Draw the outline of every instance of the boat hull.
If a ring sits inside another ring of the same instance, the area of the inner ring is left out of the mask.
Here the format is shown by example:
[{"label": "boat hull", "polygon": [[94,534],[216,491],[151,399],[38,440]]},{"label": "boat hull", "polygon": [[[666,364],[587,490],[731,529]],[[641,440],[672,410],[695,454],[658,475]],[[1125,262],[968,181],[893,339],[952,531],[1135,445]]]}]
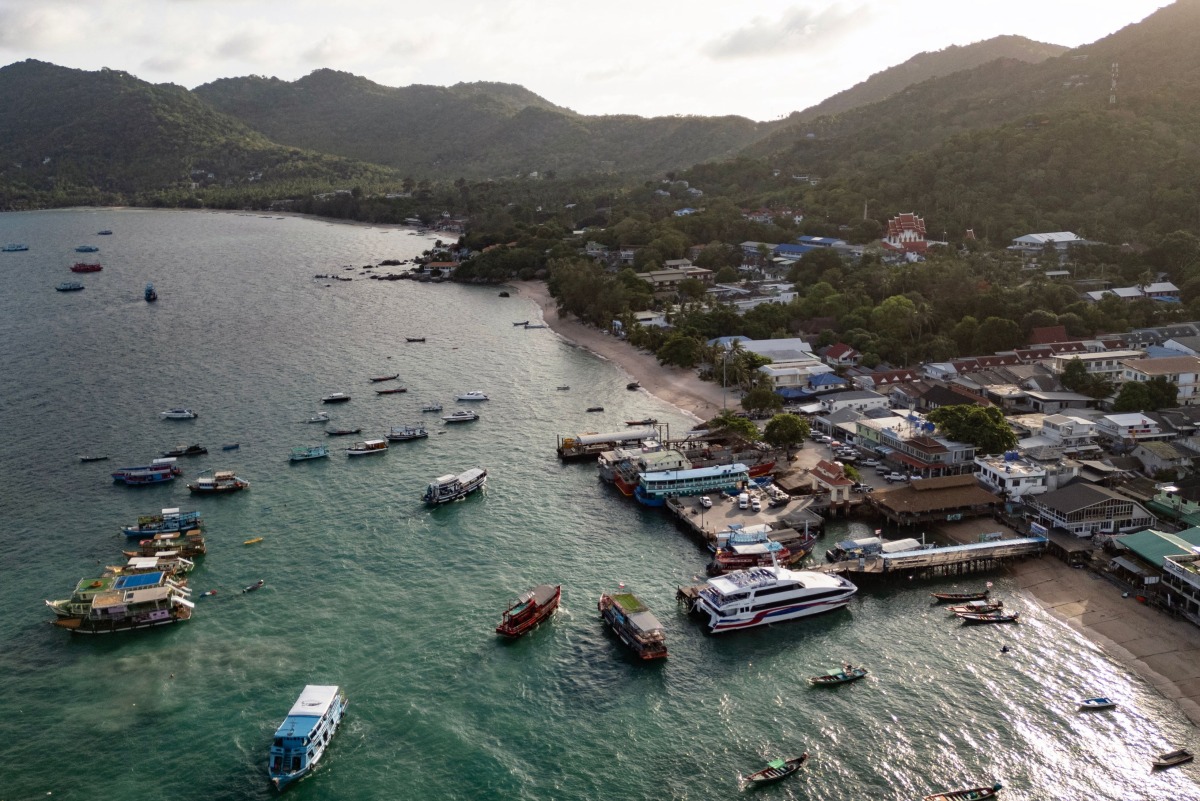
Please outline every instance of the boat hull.
[{"label": "boat hull", "polygon": [[853,596],[852,592],[839,599],[823,599],[815,601],[807,601],[799,600],[794,604],[769,610],[764,610],[746,616],[739,615],[722,617],[710,612],[710,618],[707,627],[710,633],[716,634],[794,620],[833,611],[847,606]]},{"label": "boat hull", "polygon": [[[523,599],[506,611],[505,618],[495,630],[498,634],[514,639],[527,633],[552,615],[559,605],[561,597],[561,585],[554,586],[542,585],[531,591],[529,599]],[[530,610],[514,612],[523,603],[534,603]]]}]

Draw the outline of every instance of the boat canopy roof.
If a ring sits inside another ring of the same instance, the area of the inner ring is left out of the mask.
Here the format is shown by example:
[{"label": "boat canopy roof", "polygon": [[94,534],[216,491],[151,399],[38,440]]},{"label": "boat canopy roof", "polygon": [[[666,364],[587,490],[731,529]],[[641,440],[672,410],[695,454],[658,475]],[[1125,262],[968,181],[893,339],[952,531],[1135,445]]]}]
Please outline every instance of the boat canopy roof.
[{"label": "boat canopy roof", "polygon": [[694,478],[703,478],[727,476],[735,476],[741,474],[748,475],[749,469],[745,464],[735,463],[736,464],[721,465],[683,470],[675,470],[644,473],[642,477],[644,482],[679,480]]},{"label": "boat canopy roof", "polygon": [[661,625],[653,613],[647,610],[627,615],[628,619],[633,626],[639,630],[645,632],[653,632],[661,629]]},{"label": "boat canopy roof", "polygon": [[337,697],[339,688],[335,685],[307,685],[275,733],[275,737],[301,737],[311,732],[321,718],[329,709]]},{"label": "boat canopy roof", "polygon": [[605,443],[619,443],[644,440],[657,437],[657,430],[650,428],[642,428],[613,433],[594,433],[578,435],[574,437],[576,445],[588,446]]}]

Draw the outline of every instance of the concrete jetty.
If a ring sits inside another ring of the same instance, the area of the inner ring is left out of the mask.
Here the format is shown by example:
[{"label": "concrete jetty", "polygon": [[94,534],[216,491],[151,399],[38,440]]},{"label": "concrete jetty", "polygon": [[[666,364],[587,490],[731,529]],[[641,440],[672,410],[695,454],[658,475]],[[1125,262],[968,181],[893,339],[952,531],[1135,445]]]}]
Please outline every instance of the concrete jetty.
[{"label": "concrete jetty", "polygon": [[924,576],[962,574],[992,569],[1010,561],[1038,555],[1045,551],[1048,541],[1042,537],[1025,537],[899,552],[891,554],[878,554],[821,565],[817,570],[854,576],[906,574]]}]

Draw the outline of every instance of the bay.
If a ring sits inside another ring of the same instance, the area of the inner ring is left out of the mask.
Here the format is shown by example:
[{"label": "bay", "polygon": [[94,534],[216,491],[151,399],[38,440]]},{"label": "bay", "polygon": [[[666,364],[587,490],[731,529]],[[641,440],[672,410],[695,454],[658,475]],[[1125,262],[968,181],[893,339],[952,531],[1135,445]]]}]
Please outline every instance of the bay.
[{"label": "bay", "polygon": [[[526,300],[498,298],[498,288],[371,281],[361,267],[416,256],[433,241],[406,231],[264,215],[132,210],[70,210],[0,215],[0,241],[28,243],[29,252],[0,254],[5,289],[0,296],[0,672],[1,677],[0,801],[38,797],[261,798],[271,796],[264,767],[272,733],[305,683],[339,683],[351,699],[346,723],[315,773],[287,791],[292,798],[528,799],[703,798],[736,794],[739,779],[773,757],[811,751],[810,767],[769,792],[780,798],[916,798],[938,789],[1004,781],[1006,799],[1187,797],[1196,790],[1188,769],[1150,775],[1150,754],[1196,743],[1195,732],[1169,700],[1021,596],[1003,573],[987,576],[1024,620],[1018,627],[964,629],[928,601],[928,592],[953,581],[866,586],[848,609],[815,619],[720,637],[708,636],[674,604],[675,588],[701,576],[707,555],[660,511],[640,508],[597,480],[592,464],[561,465],[554,456],[555,433],[621,429],[623,419],[654,415],[682,433],[693,421],[643,392],[628,392],[622,371],[542,330],[512,326],[538,313]],[[170,505],[203,511],[210,550],[190,582],[196,592],[216,588],[186,625],[111,637],[73,637],[51,626],[41,599],[64,597],[78,580],[122,559],[119,526]],[[251,489],[229,497],[191,498],[182,482],[136,490],[111,483],[109,471],[195,441],[210,454],[181,461],[189,478],[204,468],[234,469]],[[641,665],[602,627],[595,600],[620,582],[640,595],[665,624],[671,656],[664,664]],[[393,444],[387,455],[348,459],[337,449],[350,444],[304,422],[336,390],[354,398],[329,410],[336,425],[362,426],[364,437],[422,419],[431,428],[428,440]],[[500,642],[491,631],[513,597],[542,581],[564,584],[564,605],[553,620],[517,642]],[[419,495],[433,477],[479,465],[490,471],[487,493],[445,508],[425,509]],[[476,388],[490,394],[477,422],[446,427],[419,407]],[[82,277],[84,292],[56,293],[79,244],[99,244],[103,272]],[[869,679],[833,690],[809,687],[804,679],[844,660],[868,665]],[[1113,713],[1077,715],[1077,698],[1106,693],[1122,703]],[[329,460],[289,464],[289,448],[319,442],[332,447]],[[376,396],[368,377],[398,373],[406,394]],[[200,412],[196,421],[161,421],[158,412],[182,404]],[[824,543],[867,528],[835,521]],[[161,300],[144,303],[145,282],[154,281]],[[109,453],[108,462],[78,463],[84,453]],[[261,577],[267,586],[247,596],[239,589]],[[351,277],[350,283],[312,278],[328,272]]]}]

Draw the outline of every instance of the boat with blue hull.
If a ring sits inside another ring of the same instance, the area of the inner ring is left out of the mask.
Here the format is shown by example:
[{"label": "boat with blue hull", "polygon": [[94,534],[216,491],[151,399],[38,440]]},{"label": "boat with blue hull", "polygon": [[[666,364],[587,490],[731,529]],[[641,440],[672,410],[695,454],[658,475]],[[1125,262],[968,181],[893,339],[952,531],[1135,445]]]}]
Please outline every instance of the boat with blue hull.
[{"label": "boat with blue hull", "polygon": [[634,492],[635,498],[646,506],[663,506],[669,497],[700,495],[737,489],[744,486],[750,479],[749,469],[745,464],[738,463],[683,470],[673,470],[642,473]]},{"label": "boat with blue hull", "polygon": [[149,465],[120,468],[111,474],[112,480],[129,485],[137,486],[169,482],[182,475],[182,470],[177,464],[175,458],[160,458],[152,461]]},{"label": "boat with blue hull", "polygon": [[122,531],[125,536],[142,539],[151,538],[157,535],[167,533],[177,533],[195,530],[202,528],[202,521],[199,511],[181,512],[179,508],[163,508],[159,514],[139,516],[136,525],[123,527]]},{"label": "boat with blue hull", "polygon": [[283,790],[288,784],[299,779],[314,769],[322,757],[344,716],[348,701],[337,685],[307,685],[277,730],[269,753],[268,774],[276,789]]}]

